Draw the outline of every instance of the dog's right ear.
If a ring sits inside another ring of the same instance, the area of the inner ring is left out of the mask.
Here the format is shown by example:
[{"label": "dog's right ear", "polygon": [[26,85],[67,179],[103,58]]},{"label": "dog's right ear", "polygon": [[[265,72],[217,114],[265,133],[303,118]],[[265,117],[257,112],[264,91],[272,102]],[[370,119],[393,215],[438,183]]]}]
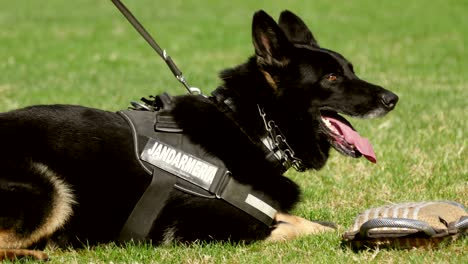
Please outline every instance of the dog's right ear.
[{"label": "dog's right ear", "polygon": [[284,33],[270,16],[262,10],[255,12],[253,19],[252,26],[253,43],[255,48],[255,52],[257,56],[257,60],[260,66],[270,65],[277,66],[283,66],[288,64],[289,60],[289,51],[291,50],[292,46]]},{"label": "dog's right ear", "polygon": [[286,10],[280,14],[279,22],[279,26],[284,32],[290,41],[295,44],[300,44],[309,46],[319,48],[319,45],[312,33],[303,20],[290,11]]}]

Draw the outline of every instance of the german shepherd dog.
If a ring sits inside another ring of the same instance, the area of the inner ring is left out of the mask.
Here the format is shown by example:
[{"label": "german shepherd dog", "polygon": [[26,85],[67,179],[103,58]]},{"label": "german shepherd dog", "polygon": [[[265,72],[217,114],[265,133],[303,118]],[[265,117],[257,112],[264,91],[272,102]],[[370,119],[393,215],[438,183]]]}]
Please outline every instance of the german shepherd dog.
[{"label": "german shepherd dog", "polygon": [[[373,118],[383,116],[394,108],[398,100],[397,95],[379,86],[365,81],[357,77],[350,62],[337,52],[321,47],[303,21],[290,11],[283,11],[277,24],[265,11],[258,11],[253,15],[252,32],[255,55],[239,66],[224,70],[220,75],[223,82],[216,92],[229,100],[230,116],[221,110],[227,105],[213,96],[187,95],[173,97],[171,115],[192,142],[208,153],[222,160],[234,179],[262,194],[277,211],[272,225],[268,226],[241,210],[222,200],[196,196],[174,188],[158,217],[153,223],[145,240],[154,244],[173,242],[208,241],[221,241],[288,240],[300,235],[315,233],[334,229],[321,222],[314,222],[287,214],[300,199],[299,186],[283,175],[287,168],[279,168],[266,160],[261,140],[269,135],[267,122],[281,130],[281,138],[287,141],[287,150],[299,170],[321,169],[327,161],[331,147],[342,154],[356,158],[362,156],[375,163],[375,156],[369,142],[360,136],[340,114],[363,118]],[[0,114],[0,200],[2,204],[0,212],[0,254],[2,258],[14,259],[18,257],[31,256],[40,259],[48,258],[40,249],[46,246],[69,247],[115,242],[123,226],[151,180],[151,176],[143,169],[135,155],[132,133],[128,123],[117,113],[73,105],[39,105]]]}]

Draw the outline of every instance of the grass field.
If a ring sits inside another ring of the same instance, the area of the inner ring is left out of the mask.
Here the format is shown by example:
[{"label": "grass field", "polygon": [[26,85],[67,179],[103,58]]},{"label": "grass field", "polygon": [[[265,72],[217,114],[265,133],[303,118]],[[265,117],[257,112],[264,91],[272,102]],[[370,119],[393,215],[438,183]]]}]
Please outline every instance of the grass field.
[{"label": "grass field", "polygon": [[[339,51],[353,62],[357,73],[363,78],[392,90],[401,97],[396,109],[386,117],[370,121],[352,120],[355,127],[372,140],[379,162],[375,165],[363,160],[350,159],[334,153],[324,170],[300,174],[289,170],[288,175],[299,183],[304,190],[303,201],[294,211],[302,217],[334,221],[342,226],[337,232],[299,239],[290,243],[270,244],[260,242],[246,246],[235,246],[218,243],[159,247],[130,246],[121,249],[112,245],[76,251],[49,250],[53,263],[369,263],[468,263],[468,238],[441,249],[389,250],[354,252],[340,246],[340,236],[351,224],[357,213],[370,207],[407,201],[452,200],[468,205],[468,156],[467,152],[468,106],[468,2],[455,0],[413,1],[398,0],[390,1],[359,0],[267,1],[240,0],[236,1],[171,1],[128,1],[128,6],[180,66],[190,83],[208,93],[219,84],[217,74],[221,69],[239,64],[253,53],[250,36],[251,16],[256,9],[264,9],[276,18],[281,10],[290,9],[302,17],[310,26],[322,46]],[[168,91],[173,94],[182,94],[186,91],[175,80],[164,64],[135,32],[109,1],[83,0],[12,1],[0,0],[0,110],[4,111],[33,104],[65,103],[86,105],[114,111],[128,107],[129,101],[148,95]]]}]

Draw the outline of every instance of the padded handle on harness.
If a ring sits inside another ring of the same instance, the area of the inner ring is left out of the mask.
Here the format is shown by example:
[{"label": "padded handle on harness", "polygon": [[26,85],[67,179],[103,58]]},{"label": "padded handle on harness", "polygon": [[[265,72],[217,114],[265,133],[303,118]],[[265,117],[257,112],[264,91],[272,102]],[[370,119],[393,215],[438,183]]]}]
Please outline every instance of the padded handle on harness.
[{"label": "padded handle on harness", "polygon": [[182,133],[183,129],[178,125],[170,111],[162,110],[161,109],[156,117],[156,121],[154,127],[155,131],[163,132],[176,133]]},{"label": "padded handle on harness", "polygon": [[168,110],[173,108],[173,97],[167,93],[163,93],[157,96],[156,97],[156,101],[161,108],[165,110]]}]

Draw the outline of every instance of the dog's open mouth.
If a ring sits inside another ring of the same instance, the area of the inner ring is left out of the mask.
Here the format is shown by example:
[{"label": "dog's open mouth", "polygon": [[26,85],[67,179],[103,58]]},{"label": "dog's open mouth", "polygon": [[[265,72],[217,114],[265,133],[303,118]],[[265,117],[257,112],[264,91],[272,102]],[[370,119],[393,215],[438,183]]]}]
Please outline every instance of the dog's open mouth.
[{"label": "dog's open mouth", "polygon": [[376,163],[376,157],[373,148],[368,139],[361,136],[358,133],[346,119],[334,112],[328,111],[322,111],[322,122],[326,128],[327,132],[330,142],[334,148],[342,154],[356,158],[363,156],[371,162]]}]

